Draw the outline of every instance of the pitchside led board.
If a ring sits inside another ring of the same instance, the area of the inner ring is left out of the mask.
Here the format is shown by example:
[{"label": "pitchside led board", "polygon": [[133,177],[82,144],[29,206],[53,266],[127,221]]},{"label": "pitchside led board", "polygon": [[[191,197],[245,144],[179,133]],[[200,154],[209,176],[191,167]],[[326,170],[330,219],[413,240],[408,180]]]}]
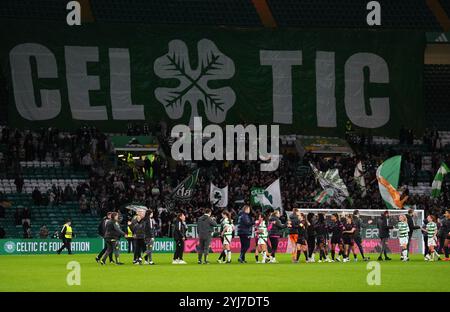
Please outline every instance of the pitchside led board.
[{"label": "pitchside led board", "polygon": [[164,27],[141,25],[84,25],[72,28],[64,24],[38,22],[34,23],[2,22],[0,26],[1,48],[1,66],[10,91],[9,119],[11,124],[21,127],[61,126],[75,128],[85,124],[92,124],[106,131],[121,129],[130,121],[158,122],[165,119],[169,125],[186,124],[195,116],[203,116],[203,124],[280,124],[282,133],[317,134],[342,134],[348,119],[357,127],[373,134],[396,135],[402,125],[413,127],[417,134],[423,130],[422,72],[425,40],[425,33],[408,31],[294,30]]}]

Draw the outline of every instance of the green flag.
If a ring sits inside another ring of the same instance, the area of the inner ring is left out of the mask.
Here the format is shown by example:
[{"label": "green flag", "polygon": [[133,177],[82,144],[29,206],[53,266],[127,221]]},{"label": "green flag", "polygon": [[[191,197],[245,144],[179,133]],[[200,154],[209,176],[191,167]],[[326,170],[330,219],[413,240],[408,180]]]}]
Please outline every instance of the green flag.
[{"label": "green flag", "polygon": [[401,156],[394,156],[384,161],[378,168],[376,174],[378,182],[380,194],[386,205],[388,209],[402,209],[405,199],[401,199],[401,196],[397,189],[399,181],[401,162]]},{"label": "green flag", "polygon": [[193,173],[179,184],[174,190],[170,196],[172,200],[187,201],[188,201],[192,198],[198,178],[199,170],[201,169],[196,169]]},{"label": "green flag", "polygon": [[265,189],[261,187],[252,187],[250,195],[251,205],[254,206],[260,206],[263,210],[271,208],[275,210],[279,209],[282,213],[283,211],[281,196],[279,179],[277,179],[269,186]]},{"label": "green flag", "polygon": [[250,197],[251,205],[254,206],[262,206],[263,199],[265,190],[263,187],[252,187],[251,190]]},{"label": "green flag", "polygon": [[441,193],[441,189],[443,180],[444,180],[445,176],[450,170],[446,164],[442,163],[436,174],[432,184],[432,190],[431,197],[434,198],[438,198]]}]

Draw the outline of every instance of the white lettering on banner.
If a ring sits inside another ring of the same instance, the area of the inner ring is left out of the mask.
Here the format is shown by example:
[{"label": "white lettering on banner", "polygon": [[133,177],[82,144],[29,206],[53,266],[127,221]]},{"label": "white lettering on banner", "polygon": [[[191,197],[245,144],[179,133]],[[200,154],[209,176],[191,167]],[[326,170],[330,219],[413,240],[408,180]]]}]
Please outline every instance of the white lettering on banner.
[{"label": "white lettering on banner", "polygon": [[34,43],[17,44],[9,53],[10,60],[12,83],[16,107],[18,112],[24,119],[31,120],[47,120],[52,119],[58,116],[61,110],[61,99],[59,90],[40,89],[40,105],[38,105],[35,96],[32,74],[32,69],[31,60],[36,62],[37,78],[41,79],[50,78],[58,78],[58,73],[56,59],[54,55],[49,49],[42,45]]},{"label": "white lettering on banner", "polygon": [[118,120],[145,120],[144,111],[144,105],[132,105],[131,93],[130,62],[128,49],[109,49],[110,69],[110,93],[113,119]]},{"label": "white lettering on banner", "polygon": [[[229,87],[211,89],[208,85],[208,81],[233,79],[235,68],[233,60],[223,54],[211,40],[201,39],[197,46],[199,68],[191,69],[187,44],[180,40],[170,40],[168,52],[154,61],[154,74],[163,79],[179,79],[179,86],[174,88],[158,87],[154,92],[156,99],[164,105],[166,113],[170,119],[178,119],[182,117],[185,104],[191,105],[191,125],[198,114],[197,105],[202,101],[206,101],[204,110],[208,120],[213,123],[226,121],[227,112],[235,104],[236,98],[235,92]],[[65,46],[64,61],[59,62],[65,66],[68,100],[73,119],[80,120],[128,120],[145,120],[145,109],[143,103],[138,105],[132,102],[130,63],[130,50],[122,48],[109,48],[110,86],[111,111],[108,117],[107,105],[92,105],[90,99],[90,91],[100,91],[100,77],[88,74],[87,63],[99,63],[99,48],[94,46]],[[58,65],[54,54],[46,47],[36,43],[24,43],[16,46],[9,52],[13,91],[16,107],[20,116],[27,120],[37,121],[55,119],[61,112],[61,95],[59,89],[41,89],[32,83],[34,75],[40,79],[64,79],[58,76]],[[348,119],[357,126],[364,128],[377,128],[386,125],[390,118],[390,97],[370,97],[367,111],[364,93],[364,84],[389,84],[389,68],[385,60],[378,55],[371,53],[355,53],[347,59],[344,69],[345,97],[345,109]],[[293,124],[293,76],[294,66],[304,65],[302,50],[261,50],[259,56],[261,66],[270,66],[272,70],[272,81],[273,123]],[[337,128],[336,89],[336,51],[316,51],[315,62],[316,117],[318,127]],[[205,159],[219,159],[223,153],[219,150],[223,143],[214,135],[219,130],[214,124],[205,128],[204,133],[213,138],[203,150]],[[212,66],[207,74],[199,74],[201,66],[207,66],[210,62],[222,64]],[[199,159],[202,149],[194,149],[194,159]],[[369,71],[369,81],[364,81],[364,69]],[[39,89],[40,99],[35,98],[36,89]],[[198,133],[194,131],[194,140],[198,143]],[[32,73],[34,66],[36,73]],[[183,73],[178,73],[181,68]]]},{"label": "white lettering on banner", "polygon": [[38,243],[36,242],[18,242],[16,246],[16,251],[19,252],[25,252],[23,253],[32,252],[36,252],[39,250],[38,247]]},{"label": "white lettering on banner", "polygon": [[49,245],[49,251],[56,251],[61,247],[62,243],[58,242],[50,242]]},{"label": "white lettering on banner", "polygon": [[365,232],[365,237],[368,238],[379,238],[379,230],[376,228],[367,228]]},{"label": "white lettering on banner", "polygon": [[98,76],[87,75],[87,62],[99,62],[98,47],[65,46],[66,75],[67,83],[68,96],[73,118],[79,120],[108,120],[108,114],[105,106],[91,106],[89,92],[91,90],[100,90],[100,81]]},{"label": "white lettering on banner", "polygon": [[174,242],[172,241],[155,241],[154,246],[154,251],[164,252],[165,251],[173,251],[174,249]]},{"label": "white lettering on banner", "polygon": [[39,245],[39,250],[42,252],[46,252],[48,251],[47,246],[48,248],[48,244],[45,242],[40,242]]},{"label": "white lettering on banner", "polygon": [[352,123],[360,127],[371,128],[376,128],[381,127],[389,121],[390,117],[390,106],[388,97],[372,98],[369,99],[371,113],[366,112],[364,93],[364,68],[369,68],[369,82],[374,83],[385,84],[389,84],[389,70],[386,61],[378,55],[371,53],[356,53],[349,58],[345,64],[345,107],[348,117]]},{"label": "white lettering on banner", "polygon": [[302,51],[284,51],[276,50],[272,51],[268,50],[260,50],[260,61],[261,65],[268,65],[272,67],[273,87],[273,122],[275,123],[292,124],[292,66],[297,65],[302,65]]}]

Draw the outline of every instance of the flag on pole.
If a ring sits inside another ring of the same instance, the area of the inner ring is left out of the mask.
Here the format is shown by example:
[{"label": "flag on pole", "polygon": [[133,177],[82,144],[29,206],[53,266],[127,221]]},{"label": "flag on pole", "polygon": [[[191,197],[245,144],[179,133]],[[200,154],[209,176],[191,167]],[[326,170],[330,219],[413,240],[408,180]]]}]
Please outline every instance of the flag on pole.
[{"label": "flag on pole", "polygon": [[318,170],[311,162],[310,165],[316,178],[319,182],[324,191],[326,191],[335,202],[341,205],[343,201],[349,197],[349,193],[347,188],[345,184],[341,178],[340,178],[338,169],[328,169],[325,173]]},{"label": "flag on pole", "polygon": [[223,207],[227,207],[228,203],[228,186],[224,187],[225,188],[220,188],[211,183],[210,186],[210,201],[213,205],[213,206],[222,208]]},{"label": "flag on pole", "polygon": [[401,156],[394,156],[384,161],[378,168],[376,174],[378,182],[380,192],[381,196],[385,203],[388,209],[402,209],[405,201],[407,200],[407,197],[401,199],[401,194],[397,190],[398,185],[399,181],[401,161]]},{"label": "flag on pole", "polygon": [[180,183],[173,191],[170,196],[170,200],[189,201],[193,196],[198,179],[199,169],[196,169],[193,173]]},{"label": "flag on pole", "polygon": [[261,206],[264,210],[268,208],[272,208],[274,210],[279,210],[283,212],[279,179],[276,179],[270,186],[265,189],[258,187],[253,187],[251,190],[251,201],[252,205],[257,206]]},{"label": "flag on pole", "polygon": [[354,179],[356,183],[359,187],[362,193],[361,197],[365,197],[367,193],[365,181],[364,177],[364,173],[361,160],[359,161],[355,168],[354,175]]},{"label": "flag on pole", "polygon": [[437,198],[439,197],[441,193],[442,183],[444,179],[446,174],[450,171],[449,167],[444,163],[442,163],[436,174],[432,183],[432,190],[431,197],[433,198]]},{"label": "flag on pole", "polygon": [[250,201],[252,206],[261,206],[261,203],[263,199],[265,190],[263,187],[252,187],[250,193]]},{"label": "flag on pole", "polygon": [[314,201],[315,201],[320,204],[328,203],[329,204],[334,194],[332,189],[325,189],[327,190],[323,190],[320,192],[315,192],[314,195]]}]

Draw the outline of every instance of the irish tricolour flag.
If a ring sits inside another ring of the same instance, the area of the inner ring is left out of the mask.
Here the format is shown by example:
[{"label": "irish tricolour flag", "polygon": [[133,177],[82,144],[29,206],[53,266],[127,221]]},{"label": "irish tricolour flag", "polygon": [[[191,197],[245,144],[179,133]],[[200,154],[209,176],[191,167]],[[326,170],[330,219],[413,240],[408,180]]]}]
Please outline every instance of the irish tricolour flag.
[{"label": "irish tricolour flag", "polygon": [[402,209],[405,202],[407,198],[401,199],[401,194],[397,190],[398,185],[399,181],[401,161],[401,156],[395,156],[390,158],[385,161],[378,167],[376,175],[377,177],[380,193],[382,198],[389,209]]},{"label": "irish tricolour flag", "polygon": [[441,192],[442,183],[444,179],[446,174],[449,173],[450,169],[448,167],[445,163],[442,163],[433,181],[432,186],[432,190],[431,197],[433,198],[438,198]]}]

